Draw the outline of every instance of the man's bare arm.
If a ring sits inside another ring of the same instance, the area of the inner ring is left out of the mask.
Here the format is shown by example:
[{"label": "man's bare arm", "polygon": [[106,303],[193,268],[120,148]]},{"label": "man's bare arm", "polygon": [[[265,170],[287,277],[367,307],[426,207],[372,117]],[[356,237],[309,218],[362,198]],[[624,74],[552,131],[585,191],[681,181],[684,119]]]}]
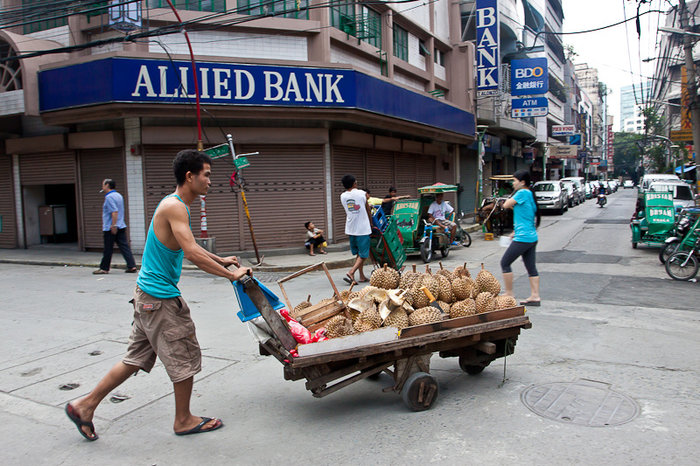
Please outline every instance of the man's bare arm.
[{"label": "man's bare arm", "polygon": [[232,281],[240,279],[243,275],[252,273],[249,268],[239,268],[233,271],[227,269],[215,259],[211,257],[209,252],[197,244],[190,228],[188,220],[187,212],[179,206],[175,205],[168,208],[166,213],[171,230],[178,244],[183,250],[185,257],[199,268],[208,273],[226,278]]}]

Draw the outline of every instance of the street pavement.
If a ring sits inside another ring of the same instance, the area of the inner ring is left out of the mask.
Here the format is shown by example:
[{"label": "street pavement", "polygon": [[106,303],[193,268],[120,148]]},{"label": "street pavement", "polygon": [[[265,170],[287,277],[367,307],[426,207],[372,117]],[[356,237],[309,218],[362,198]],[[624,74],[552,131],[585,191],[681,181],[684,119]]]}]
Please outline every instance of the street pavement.
[{"label": "street pavement", "polygon": [[[237,306],[230,282],[193,270],[184,270],[180,289],[190,305],[204,357],[202,373],[196,376],[192,404],[194,414],[223,418],[225,426],[216,432],[180,438],[172,434],[173,389],[160,363],[150,374],[138,373],[109,396],[98,409],[95,424],[101,439],[95,442],[84,441],[62,411],[65,403],[86,393],[123,354],[131,322],[130,298],[136,276],[116,270],[108,275],[92,276],[90,266],[22,265],[19,251],[0,251],[0,342],[0,433],[4,446],[0,451],[1,464],[279,464],[283,462],[330,464],[539,464],[697,464],[700,448],[696,439],[700,416],[699,383],[700,345],[698,341],[700,284],[669,280],[653,248],[631,249],[629,223],[637,190],[619,190],[601,210],[591,200],[561,216],[546,215],[539,230],[538,263],[542,284],[542,307],[527,309],[533,328],[523,331],[505,369],[501,358],[476,377],[465,375],[454,359],[433,358],[430,371],[440,382],[440,396],[429,412],[409,412],[398,395],[380,390],[390,382],[384,374],[378,381],[359,381],[323,399],[314,399],[301,382],[284,381],[281,365],[273,358],[259,356],[254,339],[236,317]],[[630,399],[638,413],[622,425],[597,427],[568,424],[537,415],[521,401],[529,387],[577,382],[606,386]],[[453,250],[441,264],[450,268],[465,262],[474,275],[482,264],[500,278],[499,261],[504,249],[475,232],[472,247]],[[324,273],[314,272],[284,283],[291,301],[296,304],[311,294],[315,302],[333,293]],[[516,295],[521,298],[528,296],[528,281],[521,260],[514,264]],[[269,268],[255,273],[273,292],[280,290],[275,282],[289,272]],[[344,267],[330,270],[334,282],[343,290]],[[424,265],[414,256],[408,264]]]}]

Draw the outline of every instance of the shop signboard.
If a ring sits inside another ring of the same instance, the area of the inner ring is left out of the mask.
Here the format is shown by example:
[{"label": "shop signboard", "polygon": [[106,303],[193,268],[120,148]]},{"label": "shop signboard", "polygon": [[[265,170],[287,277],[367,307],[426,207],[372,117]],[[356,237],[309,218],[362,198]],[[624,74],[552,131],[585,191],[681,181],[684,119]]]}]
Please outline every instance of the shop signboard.
[{"label": "shop signboard", "polygon": [[576,131],[576,125],[553,125],[551,135],[554,136],[567,136],[574,135]]},{"label": "shop signboard", "polygon": [[499,72],[500,64],[500,29],[497,0],[476,0],[476,53],[477,69],[476,84],[478,96],[490,96],[498,94],[500,78]]},{"label": "shop signboard", "polygon": [[530,97],[528,98],[513,98],[511,102],[511,114],[512,118],[522,118],[529,117],[546,116],[548,113],[548,99],[545,97]]},{"label": "shop signboard", "polygon": [[526,59],[515,59],[511,61],[511,94],[515,96],[530,95],[540,95],[548,93],[548,79],[547,58],[530,58]]},{"label": "shop signboard", "polygon": [[553,158],[562,159],[576,159],[578,154],[578,146],[568,145],[553,145],[549,147],[549,157]]}]

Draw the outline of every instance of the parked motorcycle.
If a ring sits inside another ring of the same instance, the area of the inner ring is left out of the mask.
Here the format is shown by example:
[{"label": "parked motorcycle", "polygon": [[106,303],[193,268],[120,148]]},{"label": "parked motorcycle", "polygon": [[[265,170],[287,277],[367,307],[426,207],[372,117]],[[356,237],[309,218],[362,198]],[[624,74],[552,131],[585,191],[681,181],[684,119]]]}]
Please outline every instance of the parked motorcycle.
[{"label": "parked motorcycle", "polygon": [[607,202],[607,198],[605,194],[598,194],[597,199],[597,205],[602,208]]},{"label": "parked motorcycle", "polygon": [[700,238],[698,238],[690,251],[679,251],[672,254],[665,263],[665,268],[668,275],[675,280],[682,280],[687,281],[693,279],[697,274],[700,267],[700,262],[698,259],[698,255],[700,252]]}]

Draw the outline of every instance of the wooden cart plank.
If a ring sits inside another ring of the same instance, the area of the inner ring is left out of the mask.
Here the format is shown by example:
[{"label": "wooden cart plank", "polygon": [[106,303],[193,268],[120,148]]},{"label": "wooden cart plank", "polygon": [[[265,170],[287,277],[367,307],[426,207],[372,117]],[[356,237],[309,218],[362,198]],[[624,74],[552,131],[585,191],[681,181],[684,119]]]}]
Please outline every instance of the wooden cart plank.
[{"label": "wooden cart plank", "polygon": [[486,322],[521,316],[525,314],[525,308],[522,306],[479,314],[440,321],[406,328],[401,331],[401,338],[407,338],[432,333],[443,330],[471,325]]},{"label": "wooden cart plank", "polygon": [[364,371],[354,376],[337,383],[327,388],[315,391],[312,392],[314,397],[321,398],[337,391],[346,386],[380,372],[389,367],[394,362],[389,362]]},{"label": "wooden cart plank", "polygon": [[272,307],[260,288],[254,280],[250,277],[244,276],[240,281],[243,285],[244,290],[264,319],[281,345],[285,350],[289,351],[297,346],[297,342],[289,330],[285,321]]},{"label": "wooden cart plank", "polygon": [[296,367],[305,367],[328,362],[354,358],[364,357],[380,353],[403,349],[411,347],[420,347],[432,343],[441,342],[462,337],[481,334],[486,332],[527,325],[530,321],[525,315],[511,318],[477,324],[453,329],[445,330],[415,337],[401,339],[385,343],[370,345],[339,351],[304,357],[294,358],[291,364]]}]

